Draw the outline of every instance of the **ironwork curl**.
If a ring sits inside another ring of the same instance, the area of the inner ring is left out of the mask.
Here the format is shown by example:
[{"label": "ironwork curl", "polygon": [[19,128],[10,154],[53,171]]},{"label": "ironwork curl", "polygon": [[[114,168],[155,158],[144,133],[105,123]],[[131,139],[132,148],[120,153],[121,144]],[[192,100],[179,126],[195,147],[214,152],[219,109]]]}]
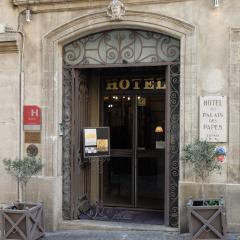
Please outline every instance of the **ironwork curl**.
[{"label": "ironwork curl", "polygon": [[179,89],[180,81],[180,68],[179,64],[170,66],[170,107],[171,111],[170,118],[170,150],[169,148],[170,154],[170,162],[169,183],[170,181],[169,188],[169,222],[170,226],[177,227],[178,225],[178,191],[179,169],[179,137],[180,123],[179,125],[180,105]]},{"label": "ironwork curl", "polygon": [[112,64],[123,64],[130,63],[132,64],[148,62],[154,63],[167,62],[179,62],[180,54],[180,42],[179,40],[160,33],[154,33],[149,31],[131,30],[112,30],[94,34],[90,36],[76,40],[64,47],[64,63],[66,66],[87,65],[95,64],[99,65]]},{"label": "ironwork curl", "polygon": [[71,182],[71,167],[69,159],[70,159],[71,153],[71,116],[72,106],[71,102],[72,94],[71,71],[71,70],[65,70],[63,74],[64,74],[64,79],[63,86],[64,84],[63,93],[63,121],[64,125],[63,130],[63,163],[63,196],[63,215],[64,219],[70,219],[71,217],[71,210],[70,212],[71,206],[70,200]]}]

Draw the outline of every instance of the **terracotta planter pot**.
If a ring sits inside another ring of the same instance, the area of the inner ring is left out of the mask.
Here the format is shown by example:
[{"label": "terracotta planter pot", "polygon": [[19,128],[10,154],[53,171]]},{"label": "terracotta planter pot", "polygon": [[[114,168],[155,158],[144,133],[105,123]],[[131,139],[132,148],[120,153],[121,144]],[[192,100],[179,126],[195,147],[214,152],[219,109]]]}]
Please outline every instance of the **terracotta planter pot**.
[{"label": "terracotta planter pot", "polygon": [[43,215],[43,205],[40,203],[33,204],[27,203],[20,203],[16,205],[16,209],[7,208],[5,209],[1,209],[0,212],[1,240],[10,239],[33,240],[39,239],[44,236],[44,232],[45,232],[44,228]]},{"label": "terracotta planter pot", "polygon": [[218,205],[203,205],[203,200],[194,200],[190,199],[187,205],[188,215],[189,228],[191,239],[226,239],[226,217],[225,206],[224,202],[222,198],[218,200],[206,200],[209,201],[214,201]]}]

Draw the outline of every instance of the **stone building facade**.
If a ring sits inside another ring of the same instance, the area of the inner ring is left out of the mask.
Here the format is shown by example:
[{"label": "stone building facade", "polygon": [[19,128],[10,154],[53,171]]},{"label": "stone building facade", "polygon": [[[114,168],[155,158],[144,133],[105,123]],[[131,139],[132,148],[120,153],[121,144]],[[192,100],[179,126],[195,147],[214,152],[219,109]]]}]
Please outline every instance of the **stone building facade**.
[{"label": "stone building facade", "polygon": [[[85,78],[90,79],[88,108],[89,120],[76,130],[80,132],[82,127],[97,127],[102,125],[102,114],[100,105],[101,91],[99,74],[107,75],[107,71],[103,69],[126,68],[126,58],[121,58],[122,62],[104,62],[79,61],[71,68],[66,60],[67,47],[82,42],[85,48],[76,51],[87,51],[86,39],[96,38],[97,34],[109,32],[133,31],[135,35],[144,32],[144,34],[153,33],[167,38],[175,42],[179,52],[178,59],[164,59],[127,62],[129,68],[134,67],[140,72],[146,67],[151,71],[157,71],[156,65],[161,73],[164,65],[169,67],[163,75],[179,81],[177,92],[178,96],[177,131],[177,141],[169,135],[168,156],[165,160],[165,176],[166,183],[164,197],[164,225],[171,225],[171,221],[183,231],[187,231],[186,224],[186,203],[189,196],[199,197],[202,188],[193,174],[190,167],[181,159],[183,146],[199,136],[199,96],[227,96],[227,140],[218,144],[226,149],[227,154],[221,175],[213,175],[206,186],[207,193],[213,197],[224,196],[226,202],[228,229],[233,232],[240,231],[240,226],[238,201],[240,200],[240,163],[239,159],[240,125],[239,107],[240,103],[240,18],[239,14],[240,6],[239,0],[219,0],[219,5],[215,6],[218,1],[210,0],[124,0],[120,6],[120,13],[111,8],[111,2],[103,0],[94,0],[90,1],[76,0],[67,1],[61,0],[2,0],[0,4],[0,97],[2,101],[0,120],[1,139],[0,152],[1,159],[8,157],[14,158],[25,155],[27,147],[32,143],[38,147],[38,156],[43,160],[44,168],[41,175],[33,179],[29,187],[28,199],[34,201],[43,201],[45,206],[46,224],[49,230],[55,230],[67,225],[66,219],[74,222],[76,218],[74,214],[77,204],[73,192],[84,191],[77,188],[84,182],[89,185],[88,194],[91,202],[98,201],[101,190],[99,178],[95,177],[100,171],[96,161],[89,166],[87,180],[79,173],[80,178],[72,176],[77,175],[75,167],[81,169],[79,165],[73,165],[78,157],[73,157],[68,161],[67,148],[73,146],[73,140],[67,141],[65,108],[70,107],[70,118],[73,118],[73,105],[66,106],[66,95],[68,90],[66,84],[69,78],[77,79],[74,74],[85,74]],[[38,105],[41,110],[41,120],[40,141],[26,140],[26,131],[23,127],[23,108],[28,105]],[[7,175],[0,161],[0,170],[1,202],[13,201],[16,197],[15,182]],[[170,86],[165,96],[166,102],[172,100],[170,96],[173,92]],[[167,124],[169,132],[173,131],[170,112]],[[68,218],[63,214],[68,203],[70,205]],[[176,158],[170,149],[175,148],[173,141],[177,142]],[[164,54],[165,48],[159,54],[157,45],[158,56],[170,56],[170,53]],[[102,51],[107,51],[108,47],[95,44]],[[171,66],[178,66],[180,71],[175,72]],[[135,39],[135,56],[139,47]],[[81,135],[75,141],[81,146]],[[152,45],[154,37],[145,44]],[[74,69],[74,73],[70,71],[65,69]],[[93,56],[89,53],[89,59]]]}]

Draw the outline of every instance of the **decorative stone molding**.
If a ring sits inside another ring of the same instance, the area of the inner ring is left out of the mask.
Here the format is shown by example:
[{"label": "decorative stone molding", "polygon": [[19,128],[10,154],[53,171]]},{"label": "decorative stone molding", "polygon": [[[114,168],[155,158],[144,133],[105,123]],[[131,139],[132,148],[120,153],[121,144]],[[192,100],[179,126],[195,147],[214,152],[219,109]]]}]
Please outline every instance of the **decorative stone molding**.
[{"label": "decorative stone molding", "polygon": [[[24,0],[13,0],[13,3],[15,6],[22,7],[30,6],[32,11],[36,13],[41,12],[62,11],[69,11],[73,10],[74,11],[84,9],[94,9],[101,8],[105,7],[107,9],[109,2],[108,0],[94,0],[89,3],[88,1],[78,0]],[[124,3],[125,5],[132,6],[142,4],[142,5],[153,4],[159,4],[172,3],[188,1],[193,1],[191,0],[147,0],[143,1],[139,0],[125,0]]]},{"label": "decorative stone molding", "polygon": [[[85,2],[86,4],[86,1],[80,0],[67,0],[69,1],[63,0],[13,0],[13,4],[16,5],[29,5],[46,4],[63,3],[67,4],[77,2]],[[145,3],[166,3],[179,2],[190,1],[188,0],[147,0],[143,1],[137,0],[126,0],[123,2],[128,3],[134,4]],[[101,0],[94,0],[98,3],[107,3],[107,1]],[[96,6],[95,4],[94,6]]]},{"label": "decorative stone molding", "polygon": [[[194,26],[181,20],[155,13],[128,10],[123,21],[111,21],[103,8],[102,11],[96,12],[96,10],[85,15],[74,19],[52,30],[43,37],[43,67],[42,71],[43,75],[42,90],[42,101],[43,111],[42,115],[43,127],[42,132],[43,136],[42,149],[42,158],[48,160],[45,169],[45,175],[51,176],[62,175],[62,139],[58,135],[58,123],[62,123],[62,102],[61,98],[62,90],[62,50],[63,46],[75,40],[86,36],[92,34],[106,30],[113,29],[137,29],[146,30],[154,32],[164,33],[170,36],[180,39],[181,43],[180,64],[181,62],[180,90],[181,94],[180,99],[180,143],[182,144],[197,136],[197,121],[198,117],[195,110],[198,106],[197,99],[197,75],[196,52],[196,31]],[[60,190],[59,192],[59,198],[63,197]],[[183,129],[188,128],[187,135]],[[60,208],[57,212],[61,212]]]},{"label": "decorative stone molding", "polygon": [[229,94],[229,126],[231,126],[229,129],[229,140],[228,161],[229,161],[228,168],[228,172],[232,173],[228,175],[228,179],[230,183],[240,183],[240,175],[239,171],[240,163],[239,159],[240,151],[239,147],[240,137],[240,111],[239,113],[240,105],[240,93],[239,95],[240,89],[240,28],[235,28],[230,30],[230,71]]},{"label": "decorative stone molding", "polygon": [[119,0],[113,0],[113,2],[112,0],[108,6],[107,13],[107,15],[112,18],[110,19],[114,21],[119,20],[123,20],[123,17],[125,14],[126,9],[123,3]]}]

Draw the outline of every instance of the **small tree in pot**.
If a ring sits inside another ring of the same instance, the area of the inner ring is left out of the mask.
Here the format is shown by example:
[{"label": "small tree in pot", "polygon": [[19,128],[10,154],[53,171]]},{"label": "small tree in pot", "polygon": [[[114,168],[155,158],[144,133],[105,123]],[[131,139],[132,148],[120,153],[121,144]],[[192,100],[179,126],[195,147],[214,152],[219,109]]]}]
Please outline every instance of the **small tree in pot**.
[{"label": "small tree in pot", "polygon": [[187,145],[183,148],[184,158],[189,164],[190,162],[197,177],[201,178],[202,192],[202,199],[193,201],[191,197],[188,203],[188,212],[189,228],[192,239],[224,239],[226,234],[226,229],[225,210],[224,203],[223,199],[207,199],[205,192],[205,182],[214,171],[220,173],[222,168],[222,164],[215,159],[220,155],[225,155],[224,151],[220,153],[217,149],[217,145],[213,143],[210,143],[204,140],[196,140],[192,143]]},{"label": "small tree in pot", "polygon": [[[37,175],[41,171],[43,167],[41,160],[34,157],[25,157],[22,159],[17,159],[13,160],[9,159],[4,159],[3,162],[5,166],[6,171],[11,175],[15,177],[17,181],[17,188],[18,196],[17,203],[14,203],[14,205],[4,209],[0,210],[1,223],[1,229],[2,239],[21,239],[25,240],[31,239],[33,240],[41,238],[44,234],[43,211],[43,207],[41,203],[27,203],[26,200],[27,184],[33,175]],[[24,202],[20,202],[20,187],[21,185],[22,195],[21,200]]]},{"label": "small tree in pot", "polygon": [[3,162],[5,166],[5,170],[11,175],[15,177],[17,181],[18,203],[20,200],[20,185],[21,187],[22,192],[22,196],[21,198],[24,203],[27,199],[26,198],[27,188],[27,184],[33,175],[37,175],[42,169],[43,167],[43,163],[42,165],[41,160],[33,157],[25,157],[22,159],[17,159],[13,160],[9,159],[4,159]]},{"label": "small tree in pot", "polygon": [[186,145],[183,149],[184,155],[184,159],[192,164],[195,174],[201,179],[202,187],[202,193],[203,203],[207,205],[205,194],[205,188],[204,188],[206,180],[208,180],[208,179],[211,174],[211,173],[216,172],[220,173],[220,172],[222,168],[222,164],[215,160],[218,155],[218,152],[216,151],[217,145],[213,143],[210,143],[206,141],[199,140],[195,140],[193,143]]}]

